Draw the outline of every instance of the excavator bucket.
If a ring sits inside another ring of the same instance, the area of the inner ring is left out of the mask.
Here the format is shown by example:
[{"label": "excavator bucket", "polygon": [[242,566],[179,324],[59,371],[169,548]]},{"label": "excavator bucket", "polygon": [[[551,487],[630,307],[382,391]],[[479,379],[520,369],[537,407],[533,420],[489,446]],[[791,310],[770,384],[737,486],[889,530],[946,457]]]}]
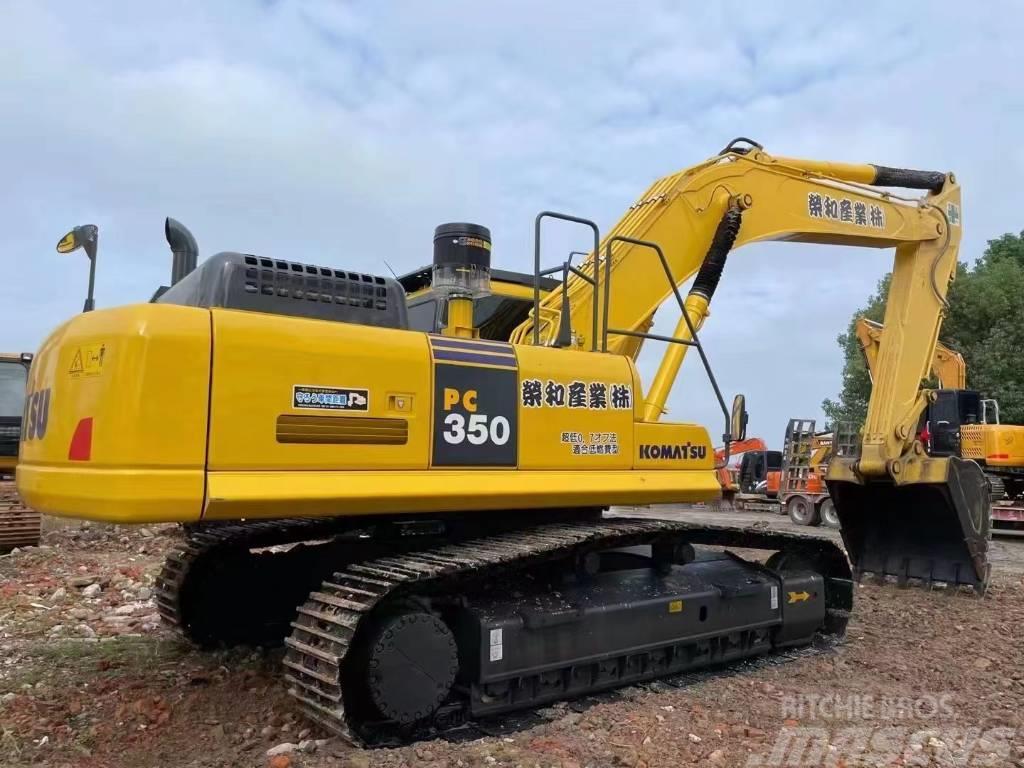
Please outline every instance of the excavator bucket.
[{"label": "excavator bucket", "polygon": [[870,573],[882,578],[892,576],[902,586],[913,580],[928,586],[939,583],[955,586],[966,585],[983,594],[989,581],[990,570],[987,555],[990,532],[990,499],[987,481],[976,462],[953,457],[948,459],[947,481],[898,485],[881,480],[861,483],[844,480],[829,480],[828,485],[840,521],[842,537],[852,563],[855,578]]}]

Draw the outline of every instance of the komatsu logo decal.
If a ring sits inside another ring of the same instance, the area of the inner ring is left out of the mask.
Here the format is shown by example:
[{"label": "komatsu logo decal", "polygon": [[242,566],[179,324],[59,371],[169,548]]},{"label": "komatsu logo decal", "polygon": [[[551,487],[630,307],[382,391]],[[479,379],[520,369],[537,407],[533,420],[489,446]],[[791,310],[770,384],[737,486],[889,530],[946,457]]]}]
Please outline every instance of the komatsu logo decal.
[{"label": "komatsu logo decal", "polygon": [[704,459],[707,455],[707,446],[698,444],[688,443],[682,444],[640,444],[639,453],[641,459],[683,460]]}]

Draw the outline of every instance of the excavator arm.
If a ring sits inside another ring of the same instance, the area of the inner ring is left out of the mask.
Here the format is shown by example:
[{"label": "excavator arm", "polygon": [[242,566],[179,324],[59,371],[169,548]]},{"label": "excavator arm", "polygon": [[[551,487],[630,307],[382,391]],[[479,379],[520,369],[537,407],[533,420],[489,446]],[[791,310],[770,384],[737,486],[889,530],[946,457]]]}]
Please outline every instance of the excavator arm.
[{"label": "excavator arm", "polygon": [[[949,286],[954,278],[961,232],[960,188],[952,174],[771,156],[755,143],[738,140],[704,163],[656,181],[634,204],[575,273],[537,305],[537,311],[512,333],[513,343],[564,344],[567,337],[578,348],[597,348],[591,328],[617,329],[601,341],[604,351],[635,356],[659,306],[680,286],[693,278],[672,338],[687,343],[708,317],[712,298],[731,250],[751,242],[779,241],[895,249],[892,278],[877,350],[874,383],[858,457],[838,458],[830,464],[828,479],[856,570],[984,587],[987,582],[987,496],[984,478],[976,463],[928,456],[914,433],[932,393],[921,388],[934,359]],[[644,400],[644,421],[658,421],[687,351],[686,344],[669,343]],[[672,280],[664,280],[656,251],[628,240],[658,243],[664,254]],[[912,199],[889,190],[894,187],[924,190],[924,196]]]},{"label": "excavator arm", "polygon": [[[943,389],[966,389],[966,364],[961,354],[937,341],[930,371]],[[855,330],[870,376],[872,380],[877,363],[883,324],[861,317],[856,321]]]},{"label": "excavator arm", "polygon": [[[951,175],[770,156],[758,146],[730,148],[704,163],[656,181],[607,235],[600,246],[601,277],[611,260],[607,326],[640,333],[651,327],[654,313],[674,290],[660,275],[661,268],[651,250],[619,240],[623,237],[659,243],[678,286],[696,276],[684,303],[690,322],[680,318],[672,337],[689,341],[689,327],[699,330],[709,313],[710,303],[730,251],[748,243],[768,240],[895,249],[894,272],[878,357],[881,362],[868,415],[860,472],[869,476],[889,476],[890,462],[900,460],[912,449],[914,426],[926,405],[927,394],[919,388],[933,357],[948,287],[954,276],[960,237],[960,189]],[[568,295],[574,343],[586,348],[595,301],[600,324],[604,322],[604,284],[595,292],[585,280],[572,275],[561,288],[551,291],[540,304],[539,343],[554,344],[563,311],[563,291]],[[645,397],[645,421],[656,421],[665,411],[665,404],[688,347],[670,344]],[[622,335],[608,338],[607,352],[636,355],[638,338]],[[883,184],[915,185],[929,190],[924,198],[911,200],[880,189]],[[534,328],[532,316],[511,334],[513,343],[531,343]],[[592,253],[579,270],[585,275],[593,275],[595,259]]]},{"label": "excavator arm", "polygon": [[722,462],[726,460],[729,455],[733,456],[752,451],[764,451],[768,448],[765,442],[762,438],[748,438],[743,440],[732,441],[728,447],[728,451],[724,446],[715,450],[715,456],[716,462]]}]

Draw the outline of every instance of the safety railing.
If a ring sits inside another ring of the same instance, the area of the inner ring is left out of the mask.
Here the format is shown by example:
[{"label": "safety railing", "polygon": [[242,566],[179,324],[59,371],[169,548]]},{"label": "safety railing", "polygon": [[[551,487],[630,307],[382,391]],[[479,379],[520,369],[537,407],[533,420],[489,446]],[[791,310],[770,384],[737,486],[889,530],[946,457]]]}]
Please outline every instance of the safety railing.
[{"label": "safety railing", "polygon": [[[559,272],[563,274],[562,309],[556,346],[567,346],[571,341],[571,329],[569,322],[571,307],[568,295],[568,275],[574,274],[590,286],[593,292],[592,338],[591,351],[597,351],[600,337],[600,351],[608,352],[608,336],[626,336],[693,347],[697,350],[725,420],[724,440],[725,456],[722,466],[728,462],[730,441],[732,441],[730,413],[697,332],[686,310],[684,301],[665,254],[657,243],[623,236],[614,236],[605,244],[604,273],[603,312],[598,311],[599,300],[602,296],[600,288],[600,234],[598,226],[591,220],[551,211],[543,211],[535,218],[534,311],[533,344],[540,345],[540,278]],[[654,250],[657,255],[690,335],[690,339],[684,339],[628,329],[609,327],[612,267],[612,246],[618,243]],[[541,224],[546,217],[586,226],[591,229],[594,239],[594,260],[592,277],[571,265],[572,255],[582,252],[572,252],[568,261],[557,267],[541,270]],[[599,313],[601,317],[599,335]]]},{"label": "safety railing", "polygon": [[[592,341],[590,350],[597,351],[598,329],[599,268],[598,259],[600,247],[600,232],[596,222],[583,218],[551,211],[543,211],[536,216],[534,241],[535,247],[533,317],[533,345],[540,345],[541,312],[540,307],[540,278],[562,271],[562,310],[560,316],[560,325],[556,338],[556,346],[568,346],[571,342],[571,329],[568,320],[571,310],[568,293],[568,277],[570,273],[575,275],[591,286],[593,291]],[[549,218],[582,225],[591,229],[593,236],[595,261],[592,278],[582,271],[572,266],[570,258],[560,266],[541,271],[541,225],[544,218]]]},{"label": "safety railing", "polygon": [[[607,351],[608,335],[620,335],[678,344],[695,348],[699,355],[725,420],[725,428],[723,435],[725,450],[725,464],[729,457],[729,446],[732,439],[730,411],[726,404],[704,348],[700,341],[695,327],[686,310],[684,301],[667,259],[662,249],[657,243],[623,236],[614,236],[606,242],[605,261],[605,284],[602,341],[602,351]],[[612,245],[620,243],[652,249],[657,255],[687,328],[691,339],[682,339],[639,331],[609,328],[612,263]]]}]

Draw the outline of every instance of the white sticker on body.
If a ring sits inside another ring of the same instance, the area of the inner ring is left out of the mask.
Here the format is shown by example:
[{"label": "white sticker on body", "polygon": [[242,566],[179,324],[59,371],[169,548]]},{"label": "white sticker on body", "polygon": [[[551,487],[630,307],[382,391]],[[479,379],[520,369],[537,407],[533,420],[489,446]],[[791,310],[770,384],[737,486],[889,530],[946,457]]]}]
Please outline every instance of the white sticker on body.
[{"label": "white sticker on body", "polygon": [[500,646],[503,641],[503,630],[499,628],[500,629],[490,629],[490,645],[493,646],[497,645]]},{"label": "white sticker on body", "polygon": [[494,662],[502,660],[503,656],[503,646],[500,644],[490,645],[490,661]]},{"label": "white sticker on body", "polygon": [[778,592],[778,587],[774,585],[770,587],[770,594],[771,610],[777,610],[779,605]]}]

